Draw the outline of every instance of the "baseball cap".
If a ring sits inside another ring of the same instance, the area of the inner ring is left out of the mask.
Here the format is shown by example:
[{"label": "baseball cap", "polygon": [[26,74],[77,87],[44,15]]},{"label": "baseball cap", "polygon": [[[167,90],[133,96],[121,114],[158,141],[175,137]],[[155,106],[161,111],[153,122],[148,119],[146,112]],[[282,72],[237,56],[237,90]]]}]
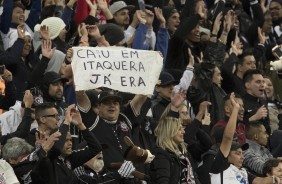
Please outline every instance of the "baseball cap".
[{"label": "baseball cap", "polygon": [[114,3],[109,7],[110,12],[113,14],[114,14],[119,11],[123,9],[127,9],[130,10],[134,8],[136,6],[131,5],[127,5],[124,1],[118,1]]},{"label": "baseball cap", "polygon": [[160,77],[159,75],[159,80],[162,82],[158,85],[160,86],[164,86],[170,84],[176,84],[177,82],[171,74],[167,72],[161,72]]},{"label": "baseball cap", "polygon": [[61,76],[57,73],[53,71],[49,72],[46,72],[43,78],[44,85],[45,84],[51,84],[61,80],[62,82],[62,80]]},{"label": "baseball cap", "polygon": [[122,100],[120,96],[116,95],[115,95],[113,91],[105,91],[101,92],[98,96],[98,100],[99,104],[108,100],[113,100],[119,102],[121,105]]},{"label": "baseball cap", "polygon": [[242,145],[237,142],[232,142],[231,148],[230,151],[235,151],[240,148],[244,151],[248,149],[249,147],[249,145],[250,144],[246,143]]}]

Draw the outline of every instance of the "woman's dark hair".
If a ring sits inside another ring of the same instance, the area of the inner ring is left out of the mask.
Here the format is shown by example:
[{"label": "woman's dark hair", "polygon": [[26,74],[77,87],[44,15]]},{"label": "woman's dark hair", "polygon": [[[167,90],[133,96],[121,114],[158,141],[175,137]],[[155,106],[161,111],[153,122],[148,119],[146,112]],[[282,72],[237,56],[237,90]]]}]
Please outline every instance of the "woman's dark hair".
[{"label": "woman's dark hair", "polygon": [[45,19],[49,17],[53,17],[53,16],[57,17],[61,17],[63,9],[63,7],[61,6],[54,5],[51,5],[47,6],[42,9],[41,16],[39,22],[40,23]]},{"label": "woman's dark hair", "polygon": [[14,1],[13,9],[17,8],[18,7],[24,10],[25,10],[25,6],[19,1],[15,2]]},{"label": "woman's dark hair", "polygon": [[263,168],[263,175],[266,176],[268,175],[266,174],[271,174],[272,172],[272,170],[273,168],[278,166],[280,162],[281,164],[282,162],[282,160],[280,160],[276,158],[272,158],[268,160],[264,163]]}]

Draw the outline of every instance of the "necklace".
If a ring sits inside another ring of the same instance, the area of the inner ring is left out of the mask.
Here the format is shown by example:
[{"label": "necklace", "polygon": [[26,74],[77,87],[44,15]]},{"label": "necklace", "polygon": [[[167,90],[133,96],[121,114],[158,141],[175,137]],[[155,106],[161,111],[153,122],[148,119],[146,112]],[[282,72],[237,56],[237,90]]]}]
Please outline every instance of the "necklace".
[{"label": "necklace", "polygon": [[117,134],[119,124],[118,123],[116,120],[115,122],[104,120],[111,128],[113,132],[113,134],[115,137],[117,141],[118,145],[118,146],[120,149],[121,151],[123,148],[119,139],[118,132]]}]

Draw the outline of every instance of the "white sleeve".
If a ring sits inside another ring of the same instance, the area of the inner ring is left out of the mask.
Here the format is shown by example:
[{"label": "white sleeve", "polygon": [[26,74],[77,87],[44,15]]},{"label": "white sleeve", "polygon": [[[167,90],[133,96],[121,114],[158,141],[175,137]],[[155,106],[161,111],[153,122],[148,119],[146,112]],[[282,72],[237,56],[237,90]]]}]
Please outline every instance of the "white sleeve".
[{"label": "white sleeve", "polygon": [[193,70],[195,68],[191,67],[187,67],[183,74],[182,78],[180,79],[180,83],[173,88],[177,91],[180,91],[178,90],[182,89],[186,91],[187,91],[190,85],[194,75]]},{"label": "white sleeve", "polygon": [[126,37],[123,39],[127,42],[133,35],[135,33],[136,29],[131,26],[128,26],[127,30],[124,31],[124,36]]},{"label": "white sleeve", "polygon": [[153,49],[151,50],[155,50],[156,39],[156,35],[154,31],[152,30],[154,29],[151,29],[147,28],[146,38],[145,39],[145,43],[146,43]]},{"label": "white sleeve", "polygon": [[1,168],[4,169],[2,168],[6,169],[0,172],[4,172],[4,177],[7,184],[19,184],[19,182],[15,174],[13,169],[10,165],[10,164],[3,160],[2,162],[1,160]]}]

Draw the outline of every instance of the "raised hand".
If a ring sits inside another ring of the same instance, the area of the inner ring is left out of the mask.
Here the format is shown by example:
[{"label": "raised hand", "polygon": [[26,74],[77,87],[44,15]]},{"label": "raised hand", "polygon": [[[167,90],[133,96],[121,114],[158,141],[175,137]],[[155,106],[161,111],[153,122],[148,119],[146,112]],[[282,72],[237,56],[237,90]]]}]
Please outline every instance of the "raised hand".
[{"label": "raised hand", "polygon": [[202,125],[208,125],[209,126],[211,122],[210,113],[209,114],[207,110],[206,112],[203,119],[202,120]]},{"label": "raised hand", "polygon": [[74,49],[70,48],[67,50],[66,57],[67,61],[70,63],[71,63],[73,55],[73,50]]},{"label": "raised hand", "polygon": [[5,67],[4,72],[2,76],[2,79],[6,82],[4,83],[12,81],[13,77],[12,73],[8,70],[7,70]]},{"label": "raised hand", "polygon": [[230,95],[230,100],[233,107],[234,108],[238,108],[239,110],[240,106],[239,103],[237,103],[235,99],[235,95],[233,91]]},{"label": "raised hand", "polygon": [[230,30],[232,25],[234,25],[235,21],[235,14],[233,10],[229,10],[225,16],[224,21],[223,30],[225,33],[229,33]]},{"label": "raised hand", "polygon": [[46,153],[51,150],[56,141],[58,141],[60,136],[61,136],[61,133],[58,131],[55,132],[49,136],[45,136],[45,137],[41,143],[42,148]]},{"label": "raised hand", "polygon": [[154,10],[157,18],[160,24],[160,27],[165,28],[166,26],[166,21],[163,15],[162,10],[161,8],[155,7]]},{"label": "raised hand", "polygon": [[146,9],[145,11],[146,15],[146,25],[150,28],[151,28],[153,23],[154,17],[154,13],[151,11]]},{"label": "raised hand", "polygon": [[206,114],[208,110],[207,110],[209,105],[212,105],[211,102],[207,101],[204,101],[200,103],[199,108],[199,112],[203,113],[201,114]]},{"label": "raised hand", "polygon": [[94,25],[90,25],[86,27],[88,31],[88,35],[94,38],[95,40],[101,37],[100,30],[99,32],[98,26]]},{"label": "raised hand", "polygon": [[259,43],[261,44],[265,44],[266,39],[265,34],[265,32],[261,29],[263,28],[258,27],[258,33]]},{"label": "raised hand", "polygon": [[40,34],[42,39],[45,40],[50,40],[50,35],[49,31],[48,26],[44,25],[40,27]]},{"label": "raised hand", "polygon": [[[82,120],[80,113],[77,109],[76,109],[74,104],[70,105],[69,105],[66,111],[65,116],[65,121],[67,121],[71,123],[76,126],[81,130],[86,129],[86,128],[83,123]],[[66,119],[67,117],[67,120]]]},{"label": "raised hand", "polygon": [[142,24],[146,24],[147,20],[146,19],[146,15],[143,11],[139,10],[136,10],[136,15],[138,19],[138,21]]},{"label": "raised hand", "polygon": [[186,97],[186,91],[182,89],[178,90],[180,91],[175,91],[175,89],[174,89],[171,96],[171,105],[176,108],[179,108],[183,103]]},{"label": "raised hand", "polygon": [[199,0],[196,5],[195,10],[195,12],[199,15],[201,15],[199,16],[203,19],[206,19],[207,17],[207,11],[205,7],[205,2],[203,0]]},{"label": "raised hand", "polygon": [[222,23],[221,19],[222,21],[222,15],[223,17],[222,12],[221,12],[216,16],[216,20],[215,18],[213,27],[212,31],[213,36],[214,35],[217,35],[219,30]]},{"label": "raised hand", "polygon": [[102,10],[103,11],[108,8],[108,5],[106,0],[96,0],[97,2],[97,4],[98,8]]},{"label": "raised hand", "polygon": [[55,48],[52,49],[52,41],[50,40],[42,40],[41,48],[42,52],[42,54],[43,56],[49,58],[50,60],[53,56],[55,51]]},{"label": "raised hand", "polygon": [[97,10],[97,5],[95,1],[95,0],[92,2],[89,0],[85,0],[85,1],[90,9],[93,10],[97,11],[95,10]]},{"label": "raised hand", "polygon": [[29,91],[31,90],[26,90],[23,98],[23,101],[26,108],[31,108],[34,101],[34,98],[31,92]]}]

